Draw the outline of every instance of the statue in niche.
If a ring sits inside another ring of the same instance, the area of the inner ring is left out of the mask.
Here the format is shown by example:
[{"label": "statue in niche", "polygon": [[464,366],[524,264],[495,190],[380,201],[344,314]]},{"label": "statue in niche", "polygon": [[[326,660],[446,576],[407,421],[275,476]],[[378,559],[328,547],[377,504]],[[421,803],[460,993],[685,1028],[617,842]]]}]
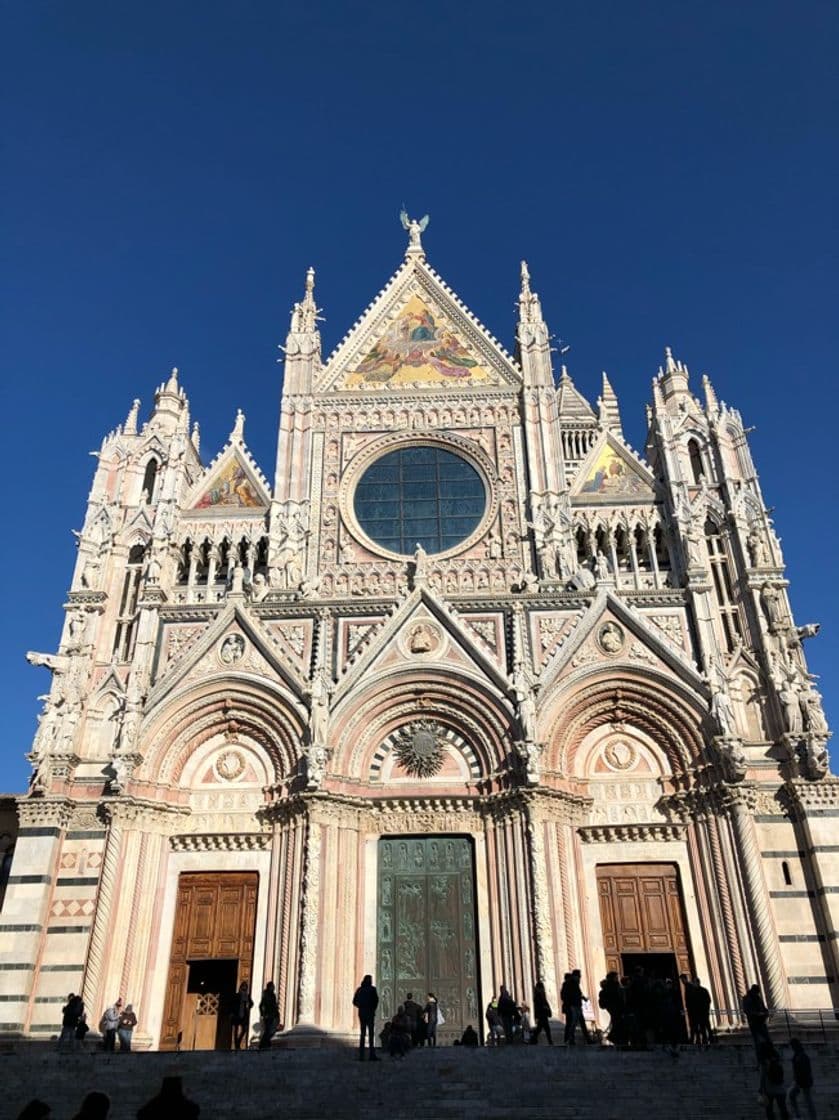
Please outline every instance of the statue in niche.
[{"label": "statue in niche", "polygon": [[726,739],[732,739],[737,737],[735,719],[731,701],[726,689],[717,687],[713,689],[710,706],[711,714],[717,726],[722,737]]},{"label": "statue in niche", "polygon": [[68,623],[68,649],[78,649],[82,647],[87,626],[87,618],[83,611],[75,611],[69,616]]},{"label": "statue in niche", "polygon": [[797,677],[792,673],[788,673],[779,690],[779,699],[783,709],[787,733],[793,735],[800,735],[803,731],[802,708]]},{"label": "statue in niche", "polygon": [[812,686],[800,694],[800,706],[805,726],[811,734],[828,736],[829,732],[828,725],[824,713],[820,694]]},{"label": "statue in niche", "polygon": [[98,561],[92,557],[87,559],[83,567],[81,575],[81,585],[83,589],[90,590],[94,590],[98,589],[100,565]]},{"label": "statue in niche", "polygon": [[316,670],[308,690],[308,695],[310,707],[310,740],[312,744],[324,746],[327,741],[331,696],[334,689],[334,685],[328,676],[327,670],[322,667]]},{"label": "statue in niche", "polygon": [[752,567],[767,567],[771,562],[765,540],[755,524],[749,532],[747,539],[747,547]]},{"label": "statue in niche", "polygon": [[604,552],[598,548],[595,556],[593,562],[594,573],[597,581],[600,582],[611,580],[612,576],[610,563]]},{"label": "statue in niche", "polygon": [[519,723],[524,743],[534,743],[536,738],[536,718],[537,710],[535,697],[539,687],[538,680],[529,670],[524,661],[519,660],[516,664],[510,679],[510,687],[515,699]]},{"label": "statue in niche", "polygon": [[428,556],[427,552],[421,543],[417,542],[413,560],[413,588],[423,587],[426,582],[428,573]]},{"label": "statue in niche", "polygon": [[760,598],[766,616],[768,628],[773,635],[784,632],[787,628],[784,616],[782,598],[779,589],[770,583],[765,583],[761,589]]}]

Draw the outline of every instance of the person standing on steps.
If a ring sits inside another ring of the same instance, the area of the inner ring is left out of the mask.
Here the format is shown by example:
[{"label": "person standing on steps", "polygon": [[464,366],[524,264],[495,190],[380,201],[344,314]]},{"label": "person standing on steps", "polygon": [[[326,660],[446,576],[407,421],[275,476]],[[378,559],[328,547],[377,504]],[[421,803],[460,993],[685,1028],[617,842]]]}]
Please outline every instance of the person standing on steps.
[{"label": "person standing on steps", "polygon": [[510,1045],[513,1040],[513,1022],[516,1011],[516,1005],[514,1000],[508,989],[503,985],[500,986],[498,1000],[498,1012],[503,1028],[505,1044]]},{"label": "person standing on steps", "polygon": [[376,1009],[378,1005],[378,995],[370,974],[366,974],[363,978],[353,997],[353,1004],[358,1012],[360,1030],[359,1041],[359,1060],[363,1062],[365,1055],[365,1035],[369,1036],[369,1061],[378,1061],[375,1049],[374,1021]]},{"label": "person standing on steps", "polygon": [[560,995],[565,1016],[565,1025],[564,1040],[567,1046],[574,1046],[576,1042],[576,1029],[579,1024],[585,1042],[589,1044],[590,1040],[583,1015],[582,1004],[588,998],[581,992],[581,974],[579,969],[574,969],[571,973],[566,975]]},{"label": "person standing on steps", "polygon": [[790,1043],[793,1053],[792,1062],[794,1083],[789,1093],[789,1102],[793,1116],[798,1120],[801,1115],[798,1103],[798,1098],[801,1094],[805,1102],[810,1120],[816,1120],[816,1110],[812,1097],[813,1077],[810,1059],[799,1039],[791,1039]]},{"label": "person standing on steps", "polygon": [[412,1046],[417,1046],[419,1041],[419,1024],[423,1013],[421,1007],[413,998],[413,992],[408,992],[407,997],[403,1006],[405,1013],[408,1018]]},{"label": "person standing on steps", "polygon": [[259,1010],[262,1021],[262,1032],[259,1045],[259,1050],[268,1050],[271,1046],[271,1041],[279,1024],[279,1011],[274,982],[269,981],[266,985],[259,1004]]},{"label": "person standing on steps", "polygon": [[242,1042],[247,1040],[249,1028],[250,1012],[253,1006],[253,1001],[250,996],[248,983],[244,981],[240,985],[238,991],[234,997],[232,1017],[234,1046],[236,1051],[241,1050]]},{"label": "person standing on steps", "polygon": [[753,984],[743,998],[741,1007],[751,1033],[758,1057],[764,1043],[771,1043],[768,1030],[768,1010],[762,998],[758,984]]},{"label": "person standing on steps", "polygon": [[99,1028],[103,1036],[103,1050],[113,1052],[115,1048],[115,1043],[122,1007],[122,1000],[118,998],[115,1003],[106,1008],[100,1021]]},{"label": "person standing on steps", "polygon": [[437,1027],[439,1019],[439,1008],[437,999],[434,993],[429,992],[427,995],[427,1002],[423,1011],[426,1024],[426,1030],[427,1042],[430,1047],[436,1047],[437,1041]]},{"label": "person standing on steps", "polygon": [[694,993],[693,997],[695,1010],[697,1039],[701,1048],[708,1049],[713,1037],[713,1032],[710,1019],[711,1003],[711,996],[709,990],[703,987],[699,978],[694,976],[692,984]]},{"label": "person standing on steps", "polygon": [[130,1052],[133,1032],[137,1024],[137,1018],[134,1012],[132,1004],[127,1004],[119,1017],[117,1031],[121,1052]]},{"label": "person standing on steps", "polygon": [[534,1045],[538,1044],[539,1035],[544,1030],[548,1045],[553,1045],[550,1024],[550,1019],[552,1015],[552,1010],[548,1001],[543,980],[537,980],[533,990],[533,1013],[535,1025],[530,1037],[530,1043]]}]

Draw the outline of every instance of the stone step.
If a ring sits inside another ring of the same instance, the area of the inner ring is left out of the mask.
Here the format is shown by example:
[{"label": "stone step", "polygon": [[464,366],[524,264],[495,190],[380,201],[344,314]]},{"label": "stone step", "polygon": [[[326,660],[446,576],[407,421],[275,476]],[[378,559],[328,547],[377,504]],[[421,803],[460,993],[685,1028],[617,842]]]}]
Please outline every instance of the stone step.
[{"label": "stone step", "polygon": [[[752,1046],[728,1047],[704,1053],[685,1050],[676,1061],[660,1050],[634,1054],[599,1048],[515,1047],[508,1050],[465,1051],[458,1048],[413,1051],[404,1061],[357,1062],[352,1051],[338,1050],[168,1054],[144,1053],[108,1055],[100,1052],[60,1054],[50,1047],[30,1045],[0,1056],[0,1075],[4,1088],[0,1108],[0,1120],[13,1119],[28,1100],[37,1095],[52,1105],[55,1120],[70,1120],[86,1092],[99,1088],[112,1098],[111,1120],[132,1120],[139,1106],[156,1093],[165,1074],[181,1075],[187,1095],[200,1104],[202,1120],[236,1120],[276,1114],[287,1120],[364,1120],[376,1115],[384,1120],[445,1120],[449,1117],[470,1120],[645,1120],[658,1117],[712,1120],[749,1120],[761,1114],[756,1102],[757,1070]],[[810,1045],[820,1118],[839,1117],[839,1043]],[[786,1071],[790,1071],[789,1048],[783,1047]]]}]

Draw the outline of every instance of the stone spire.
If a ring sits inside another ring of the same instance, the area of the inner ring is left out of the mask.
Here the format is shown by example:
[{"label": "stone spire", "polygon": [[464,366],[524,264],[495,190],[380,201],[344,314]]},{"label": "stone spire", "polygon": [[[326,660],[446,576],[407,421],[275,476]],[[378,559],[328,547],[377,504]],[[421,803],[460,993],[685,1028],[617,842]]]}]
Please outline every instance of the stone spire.
[{"label": "stone spire", "polygon": [[622,427],[618,400],[605,371],[602,371],[602,386],[601,395],[598,399],[598,417],[602,427],[622,438]]},{"label": "stone spire", "polygon": [[123,434],[128,435],[136,435],[139,409],[141,403],[139,398],[135,398],[133,401],[123,426]]},{"label": "stone spire", "polygon": [[311,267],[307,270],[303,300],[294,304],[289,331],[284,349],[286,355],[283,394],[311,393],[314,376],[321,366],[321,340],[317,325],[322,318],[321,311],[317,306],[314,298],[315,270]]},{"label": "stone spire", "polygon": [[563,363],[557,390],[557,397],[559,414],[561,419],[566,422],[571,422],[584,420],[591,421],[595,419],[595,415],[589,403],[576,388],[566,366]]},{"label": "stone spire", "polygon": [[711,417],[718,413],[720,408],[717,396],[708,374],[702,374],[702,383],[705,396],[705,403],[706,411]]},{"label": "stone spire", "polygon": [[531,387],[552,388],[554,383],[550,353],[550,337],[543,317],[539,296],[531,290],[529,269],[526,261],[522,261],[520,275],[520,292],[518,302],[519,311],[516,335],[516,358],[521,366],[525,385]]}]

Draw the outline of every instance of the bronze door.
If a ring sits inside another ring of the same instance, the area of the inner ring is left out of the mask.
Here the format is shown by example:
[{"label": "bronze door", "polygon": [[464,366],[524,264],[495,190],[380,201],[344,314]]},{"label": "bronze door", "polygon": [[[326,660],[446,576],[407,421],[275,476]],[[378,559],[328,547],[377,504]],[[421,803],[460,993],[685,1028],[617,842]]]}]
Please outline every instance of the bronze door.
[{"label": "bronze door", "polygon": [[436,993],[446,1024],[438,1029],[438,1037],[460,1035],[467,1022],[480,1029],[477,940],[472,842],[465,838],[444,836],[431,838],[391,838],[379,840],[378,879],[378,956],[376,981],[380,998],[379,1013],[381,1020],[391,1017],[410,991],[422,1007],[429,991]]},{"label": "bronze door", "polygon": [[623,956],[673,954],[679,972],[692,972],[692,966],[677,865],[665,864],[614,864],[598,866],[596,873],[607,970],[623,973]]},{"label": "bronze door", "polygon": [[227,1006],[241,981],[251,981],[258,881],[257,872],[225,872],[221,873],[181,873],[179,882],[160,1044],[161,1050],[174,1049],[179,1043],[184,1048],[228,1048],[230,1026]]}]

